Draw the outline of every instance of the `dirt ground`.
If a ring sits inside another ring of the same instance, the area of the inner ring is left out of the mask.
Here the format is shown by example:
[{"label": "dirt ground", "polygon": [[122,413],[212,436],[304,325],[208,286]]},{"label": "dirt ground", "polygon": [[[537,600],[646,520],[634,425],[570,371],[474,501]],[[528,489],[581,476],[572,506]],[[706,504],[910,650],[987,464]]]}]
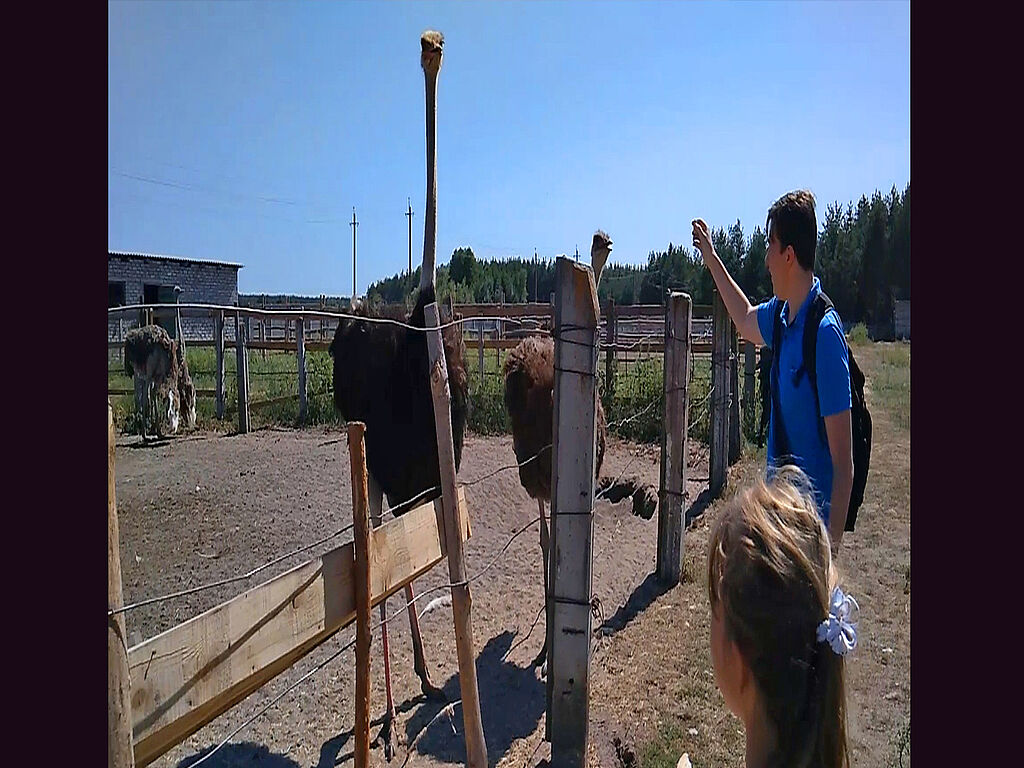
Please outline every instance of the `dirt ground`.
[{"label": "dirt ground", "polygon": [[[137,436],[118,437],[115,470],[125,604],[235,576],[323,537],[351,522],[351,489],[346,439],[340,431],[266,429],[246,435],[191,434],[144,446]],[[515,538],[500,561],[471,586],[481,708],[490,763],[531,758],[544,729],[544,684],[531,664],[544,639],[543,617],[526,637],[544,602],[538,526]],[[354,650],[347,651],[309,679],[202,764],[208,768],[316,766],[320,768],[351,762],[354,682]],[[655,563],[656,521],[633,517],[628,499],[615,505],[600,500],[595,511],[593,589],[603,610],[593,626],[621,627],[632,614]],[[520,486],[516,469],[507,469],[466,488],[473,533],[466,546],[467,570],[471,576],[490,563],[514,532],[538,516],[537,505]],[[126,616],[130,645],[149,638],[349,539],[348,533],[315,549],[293,556],[250,579],[130,611]],[[159,759],[154,766],[188,765],[354,636],[351,625],[270,683]],[[442,707],[423,698],[413,668],[408,619],[403,615],[390,624],[393,687],[397,713],[398,758],[391,765],[401,765],[407,746]],[[453,700],[460,698],[451,608],[443,606],[423,616],[421,622],[431,679]],[[444,714],[417,741],[410,762],[417,766],[464,761],[461,709],[455,708],[454,730]],[[459,481],[467,483],[515,463],[510,438],[467,435]],[[602,474],[614,477],[623,471],[658,485],[659,448],[610,438]],[[376,737],[385,700],[379,634],[373,631],[372,736]],[[688,490],[694,499],[707,487],[707,450],[694,452]],[[447,568],[441,565],[416,582],[417,591],[447,583]],[[379,743],[372,751],[371,762],[386,766]],[[389,614],[400,610],[402,593],[388,600]]]},{"label": "dirt ground", "polygon": [[[119,436],[116,468],[124,598],[130,602],[237,575],[329,534],[352,521],[347,449],[343,432],[267,429],[244,436],[199,433],[140,448],[138,437]],[[764,453],[748,455],[730,469],[726,498],[708,506],[686,531],[683,582],[667,591],[655,584],[656,521],[633,518],[629,503],[598,503],[595,519],[594,592],[601,602],[590,667],[590,764],[606,767],[671,766],[687,751],[694,766],[742,766],[744,741],[740,722],[726,710],[711,669],[706,574],[708,528],[730,494],[763,471]],[[909,766],[910,676],[910,431],[872,400],[871,380],[880,373],[883,344],[856,351],[869,379],[867,395],[874,423],[872,469],[856,532],[846,535],[839,561],[843,586],[859,600],[859,645],[846,668],[852,766]],[[528,635],[542,605],[542,574],[537,527],[516,538],[498,563],[471,586],[481,708],[490,765],[531,768],[550,755],[544,732],[545,687],[531,664],[543,641],[543,618]],[[231,739],[203,767],[303,768],[351,765],[355,652],[349,649]],[[465,762],[461,709],[450,722],[437,703],[423,700],[413,668],[408,622],[404,615],[391,623],[391,649],[399,747],[393,766],[402,766],[408,744],[423,730],[411,753],[412,767]],[[514,532],[537,516],[536,504],[520,487],[516,471],[507,469],[466,489],[473,533],[465,548],[469,575],[485,567]],[[352,625],[154,763],[163,768],[189,766],[354,635]],[[285,561],[251,579],[129,612],[126,625],[133,645],[344,541],[343,537]],[[460,698],[450,606],[427,613],[421,623],[432,680],[453,700]],[[467,436],[460,481],[467,483],[514,463],[510,437]],[[625,469],[656,485],[659,471],[659,447],[610,439],[603,474],[614,476]],[[385,698],[378,631],[374,629],[370,736],[377,735]],[[689,499],[704,508],[708,471],[705,447],[691,447]],[[416,583],[417,591],[447,583],[447,567],[439,566]],[[374,766],[387,766],[378,742],[370,752]],[[388,602],[391,614],[402,606],[398,595]]]}]

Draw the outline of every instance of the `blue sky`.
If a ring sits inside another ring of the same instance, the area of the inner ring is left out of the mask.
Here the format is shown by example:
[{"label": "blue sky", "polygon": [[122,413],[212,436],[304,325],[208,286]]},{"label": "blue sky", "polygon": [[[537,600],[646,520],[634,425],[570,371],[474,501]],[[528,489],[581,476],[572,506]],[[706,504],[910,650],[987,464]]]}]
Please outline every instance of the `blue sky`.
[{"label": "blue sky", "polygon": [[798,187],[811,188],[818,200],[819,223],[828,204],[905,186],[910,180],[910,2],[456,2],[430,3],[112,2],[108,4],[108,248],[240,262],[239,289],[244,293],[352,294],[352,208],[357,210],[358,293],[371,281],[406,270],[408,255],[407,197],[413,206],[413,264],[421,258],[425,191],[424,80],[419,64],[419,34],[429,27],[445,33],[444,58],[438,85],[438,261],[446,263],[455,247],[471,246],[479,258],[587,253],[592,232],[603,227],[614,240],[613,262],[638,264],[670,242],[690,244],[690,220],[699,216],[718,228],[740,221],[748,238],[779,194]]}]

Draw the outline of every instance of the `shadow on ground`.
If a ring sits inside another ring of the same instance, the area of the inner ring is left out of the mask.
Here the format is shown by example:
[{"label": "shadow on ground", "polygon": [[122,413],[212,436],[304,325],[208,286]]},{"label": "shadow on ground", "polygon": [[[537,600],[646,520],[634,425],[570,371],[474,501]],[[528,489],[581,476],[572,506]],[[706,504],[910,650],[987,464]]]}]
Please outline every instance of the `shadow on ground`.
[{"label": "shadow on ground", "polygon": [[[510,631],[505,631],[489,640],[477,657],[478,688],[481,698],[481,715],[490,765],[494,765],[509,749],[514,742],[533,733],[546,708],[545,686],[533,666],[522,667],[503,659],[516,635]],[[406,743],[410,744],[426,726],[414,748],[414,753],[431,755],[439,761],[464,764],[466,759],[462,707],[456,705],[452,719],[442,714],[435,722],[430,722],[445,706],[443,702],[428,701],[406,723]],[[458,701],[461,697],[458,675],[454,675],[442,686],[448,701]],[[395,760],[404,759],[404,749],[400,747]]]},{"label": "shadow on ground", "polygon": [[[270,752],[266,746],[250,742],[226,744],[201,764],[203,768],[262,768],[300,768],[299,763],[284,755]],[[211,746],[191,756],[184,758],[177,764],[177,768],[188,768],[212,752],[215,747]]]}]

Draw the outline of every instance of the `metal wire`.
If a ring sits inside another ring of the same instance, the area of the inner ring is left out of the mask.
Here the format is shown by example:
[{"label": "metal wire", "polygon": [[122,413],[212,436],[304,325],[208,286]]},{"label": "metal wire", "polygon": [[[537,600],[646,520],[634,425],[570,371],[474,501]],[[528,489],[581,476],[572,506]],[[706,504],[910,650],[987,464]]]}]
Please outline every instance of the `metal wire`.
[{"label": "metal wire", "polygon": [[165,601],[250,578],[261,571],[292,556],[322,544],[353,528],[355,524],[350,524],[318,541],[278,557],[244,574],[162,596],[148,599],[117,608],[108,610],[108,617],[151,604]]}]

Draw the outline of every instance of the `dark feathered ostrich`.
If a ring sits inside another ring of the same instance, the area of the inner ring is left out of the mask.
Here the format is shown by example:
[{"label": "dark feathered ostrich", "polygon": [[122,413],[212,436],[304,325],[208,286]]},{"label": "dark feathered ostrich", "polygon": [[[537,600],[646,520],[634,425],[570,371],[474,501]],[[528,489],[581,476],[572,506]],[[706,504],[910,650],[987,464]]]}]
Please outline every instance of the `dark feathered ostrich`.
[{"label": "dark feathered ostrich", "polygon": [[177,433],[180,414],[184,413],[186,426],[195,426],[196,414],[196,394],[180,344],[158,325],[148,325],[133,329],[124,336],[124,371],[135,380],[135,412],[139,415],[143,440],[152,418],[155,423],[157,437],[163,437],[162,423],[166,420],[172,434]]},{"label": "dark feathered ostrich", "polygon": [[[424,332],[358,319],[346,319],[339,325],[329,350],[333,358],[334,403],[345,421],[364,421],[370,511],[375,527],[382,521],[382,493],[396,516],[441,495],[439,465],[429,372],[429,354]],[[429,30],[421,36],[421,64],[425,75],[426,119],[427,191],[422,273],[416,304],[405,322],[418,328],[425,327],[424,310],[435,300],[436,212],[436,97],[437,79],[442,57],[443,35]],[[467,412],[467,377],[464,365],[464,343],[458,326],[449,327],[442,333],[451,397],[450,406],[456,470],[460,467]],[[415,605],[409,604],[408,612],[412,633],[415,669],[427,697],[444,698],[443,692],[429,681]],[[391,689],[387,623],[383,629],[387,708],[382,735],[388,760],[394,753],[390,730],[395,711]],[[415,599],[412,584],[404,588],[407,603]],[[386,618],[385,604],[381,603],[381,617]],[[357,313],[368,315],[365,306]]]},{"label": "dark feathered ostrich", "polygon": [[[512,425],[514,450],[518,463],[522,464],[532,457],[537,457],[519,468],[520,482],[531,497],[537,499],[540,513],[540,540],[543,559],[545,595],[548,594],[548,565],[549,531],[545,513],[545,502],[550,502],[552,490],[553,397],[554,377],[554,338],[533,336],[525,339],[509,354],[504,364],[505,385],[504,400]],[[632,496],[634,514],[645,519],[651,519],[656,506],[656,494],[651,486],[639,483],[634,477],[621,482],[602,482],[602,494],[613,502]],[[599,284],[601,274],[612,249],[612,241],[605,232],[598,230],[593,236],[591,256],[595,282]],[[601,400],[596,398],[596,446],[595,479],[600,476],[606,445],[606,419]],[[537,667],[545,661],[547,649],[546,644],[534,662]]]}]

